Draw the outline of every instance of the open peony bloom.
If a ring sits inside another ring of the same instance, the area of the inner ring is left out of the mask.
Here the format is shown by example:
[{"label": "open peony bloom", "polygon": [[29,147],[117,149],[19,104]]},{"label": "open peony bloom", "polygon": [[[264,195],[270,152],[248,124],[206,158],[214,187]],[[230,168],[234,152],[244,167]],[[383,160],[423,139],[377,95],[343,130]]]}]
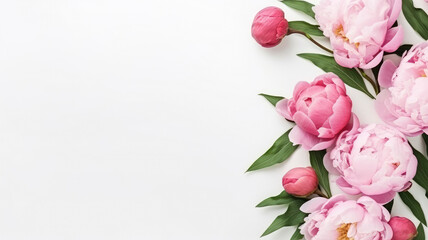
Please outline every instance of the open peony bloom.
[{"label": "open peony bloom", "polygon": [[310,167],[297,167],[299,168],[294,168],[287,172],[284,176],[282,182],[284,188],[286,192],[292,195],[299,197],[306,197],[310,195],[315,192],[318,188],[318,179],[316,173],[314,169]]},{"label": "open peony bloom", "polygon": [[303,82],[299,82],[295,87],[292,99],[283,99],[277,103],[277,111],[284,117],[289,120],[293,121],[297,124],[292,130],[289,135],[290,140],[295,144],[301,144],[307,150],[320,150],[325,149],[332,145],[337,136],[347,124],[351,116],[352,101],[348,96],[343,81],[333,73],[328,73],[317,77],[312,83]]},{"label": "open peony bloom", "polygon": [[261,46],[269,48],[278,45],[286,35],[288,31],[288,21],[284,17],[284,12],[280,8],[274,7],[267,7],[258,12],[255,17],[253,21],[252,28],[252,36]]},{"label": "open peony bloom", "polygon": [[393,126],[408,136],[416,136],[422,134],[423,132],[428,133],[428,96],[427,92],[428,86],[428,41],[414,46],[404,55],[399,66],[390,60],[386,60],[379,71],[379,84],[385,89],[377,96],[376,105],[377,114],[387,123]]},{"label": "open peony bloom", "polygon": [[393,237],[392,240],[411,240],[415,238],[417,234],[417,230],[413,222],[408,219],[404,217],[399,217],[395,216],[390,219],[389,224],[392,229],[393,233]]},{"label": "open peony bloom", "polygon": [[349,200],[343,195],[337,195],[329,199],[318,197],[312,199],[301,206],[300,211],[310,214],[305,219],[305,223],[300,227],[300,231],[306,240],[347,240],[351,239],[358,240],[391,240],[393,235],[391,228],[388,224],[390,217],[389,212],[381,205],[372,199],[366,196],[361,197],[357,201],[353,200]]},{"label": "open peony bloom", "polygon": [[361,194],[369,196],[383,205],[393,199],[396,193],[408,189],[411,185],[411,181],[416,174],[417,164],[417,160],[413,153],[411,148],[403,134],[397,130],[387,125],[375,124],[360,127],[358,119],[354,117],[352,130],[345,131],[338,137],[335,148],[328,150],[324,158],[324,165],[329,172],[340,176],[336,182],[341,189],[346,193],[354,195]]},{"label": "open peony bloom", "polygon": [[394,52],[401,44],[404,36],[401,26],[392,27],[394,23],[397,19],[401,10],[402,0],[321,0],[319,4],[313,8],[317,20],[325,36],[329,38],[333,48],[335,60],[342,66],[350,68],[357,67],[368,69],[372,68],[379,64],[382,59],[384,52]]}]

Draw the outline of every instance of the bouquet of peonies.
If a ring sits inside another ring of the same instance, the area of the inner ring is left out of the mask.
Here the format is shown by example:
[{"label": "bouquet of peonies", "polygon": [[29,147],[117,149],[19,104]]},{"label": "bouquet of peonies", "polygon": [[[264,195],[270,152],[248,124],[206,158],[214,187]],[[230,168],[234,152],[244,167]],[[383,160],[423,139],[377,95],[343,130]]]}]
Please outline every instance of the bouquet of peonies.
[{"label": "bouquet of peonies", "polygon": [[[403,27],[396,22],[401,11],[410,25],[423,39],[428,40],[428,15],[421,9],[415,7],[412,0],[320,0],[316,6],[302,0],[281,0],[284,4],[307,15],[316,21],[317,25],[301,21],[287,21],[282,10],[276,7],[267,7],[256,14],[252,26],[252,36],[262,47],[273,47],[281,43],[284,37],[299,33],[324,50],[326,54],[301,53],[297,55],[308,60],[326,72],[310,82],[299,82],[294,88],[293,96],[287,98],[262,94],[276,109],[281,116],[295,125],[278,139],[271,148],[251,165],[248,171],[261,169],[283,162],[300,146],[309,152],[311,167],[294,168],[287,172],[282,179],[284,191],[278,195],[262,201],[257,207],[277,205],[288,205],[287,211],[275,219],[262,236],[269,234],[285,226],[298,226],[291,239],[336,240],[394,240],[425,239],[424,228],[426,222],[423,209],[409,191],[413,181],[428,191],[428,159],[408,142],[407,137],[422,136],[428,146],[428,47],[428,41],[412,45],[402,44],[404,34]],[[375,100],[376,111],[385,124],[362,124],[352,110],[353,100],[348,96],[345,84],[358,90]],[[420,222],[418,228],[407,218],[391,215],[394,199],[398,195]],[[329,173],[337,177],[335,182],[344,194],[332,196],[330,189]],[[328,37],[331,47],[322,46],[314,37]],[[374,94],[366,88],[365,80],[372,86]]]}]

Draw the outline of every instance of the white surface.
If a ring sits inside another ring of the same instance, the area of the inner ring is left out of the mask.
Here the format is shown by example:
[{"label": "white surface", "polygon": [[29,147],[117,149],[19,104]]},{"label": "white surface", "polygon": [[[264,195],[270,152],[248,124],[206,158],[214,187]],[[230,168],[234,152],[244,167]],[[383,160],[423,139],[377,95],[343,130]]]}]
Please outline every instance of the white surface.
[{"label": "white surface", "polygon": [[[216,240],[257,239],[276,216],[285,212],[283,207],[254,209],[258,202],[281,191],[281,177],[291,166],[308,166],[307,153],[301,149],[286,163],[254,173],[244,174],[249,165],[271,145],[289,126],[258,93],[290,96],[295,83],[301,80],[310,81],[322,71],[294,54],[302,52],[320,52],[301,36],[289,36],[280,46],[272,49],[262,49],[250,38],[250,27],[253,17],[261,8],[271,5],[283,7],[289,20],[309,19],[274,0],[161,1],[135,0],[1,0],[0,8],[0,240],[41,239],[45,240],[78,239]],[[371,101],[364,95],[348,87],[355,110],[363,122],[378,122]],[[264,239],[288,239],[294,229],[285,228]],[[406,42],[420,42],[420,38],[406,25]],[[420,188],[416,185],[412,190],[424,207],[428,206]],[[394,210],[414,219],[397,200]]]}]

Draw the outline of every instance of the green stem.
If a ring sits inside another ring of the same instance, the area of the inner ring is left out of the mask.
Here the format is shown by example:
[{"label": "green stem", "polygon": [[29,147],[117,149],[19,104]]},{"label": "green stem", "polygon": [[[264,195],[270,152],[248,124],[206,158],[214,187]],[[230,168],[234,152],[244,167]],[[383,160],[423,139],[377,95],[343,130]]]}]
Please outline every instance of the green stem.
[{"label": "green stem", "polygon": [[365,70],[363,70],[359,68],[357,68],[357,69],[364,78],[369,81],[373,88],[377,96],[377,93],[378,95],[380,91],[380,87],[378,83],[378,82],[369,77],[364,71]]},{"label": "green stem", "polygon": [[288,31],[288,35],[290,35],[294,33],[300,34],[304,36],[309,40],[322,49],[332,54],[333,54],[333,51],[324,46],[311,37],[310,35],[301,31],[296,30],[292,29],[289,29]]}]

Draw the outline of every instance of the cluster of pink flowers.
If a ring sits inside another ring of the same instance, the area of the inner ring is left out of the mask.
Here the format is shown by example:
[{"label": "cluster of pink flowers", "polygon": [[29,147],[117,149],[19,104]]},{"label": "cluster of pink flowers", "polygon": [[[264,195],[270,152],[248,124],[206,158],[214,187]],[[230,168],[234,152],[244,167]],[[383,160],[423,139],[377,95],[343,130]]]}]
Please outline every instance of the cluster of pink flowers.
[{"label": "cluster of pink flowers", "polygon": [[[404,36],[403,27],[396,22],[402,8],[402,0],[322,0],[312,9],[323,35],[330,41],[335,62],[345,68],[358,68],[363,77],[368,77],[362,71],[380,67],[377,79],[379,87],[373,86],[375,91],[383,87],[375,101],[376,112],[386,124],[361,124],[356,114],[352,112],[353,103],[347,92],[344,81],[339,77],[344,75],[329,72],[319,76],[310,82],[302,81],[297,83],[291,97],[282,99],[276,103],[276,110],[284,118],[295,123],[288,136],[291,142],[309,151],[327,150],[323,160],[324,168],[335,178],[335,182],[344,193],[328,198],[320,191],[317,173],[312,167],[301,167],[292,169],[285,174],[282,180],[284,191],[296,197],[311,199],[301,206],[300,210],[308,214],[300,228],[301,234],[308,240],[411,240],[417,235],[417,230],[412,221],[403,217],[391,217],[388,211],[383,205],[393,200],[397,193],[409,190],[417,171],[418,161],[406,137],[420,135],[428,132],[428,41],[415,45],[400,58],[384,59],[385,53],[393,53],[401,46]],[[260,11],[255,17],[252,27],[252,36],[262,47],[273,47],[279,44],[288,34],[300,32],[289,28],[294,26],[286,20],[283,11],[276,7],[269,7]]]}]

